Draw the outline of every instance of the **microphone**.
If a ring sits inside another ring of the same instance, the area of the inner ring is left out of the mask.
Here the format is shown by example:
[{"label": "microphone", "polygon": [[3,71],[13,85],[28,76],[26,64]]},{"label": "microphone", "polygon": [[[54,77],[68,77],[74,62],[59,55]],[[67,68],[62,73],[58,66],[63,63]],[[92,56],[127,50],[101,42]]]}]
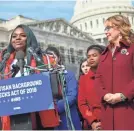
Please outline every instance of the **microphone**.
[{"label": "microphone", "polygon": [[29,47],[28,50],[28,52],[32,54],[33,56],[37,61],[42,63],[42,60],[41,59],[37,54],[32,47]]},{"label": "microphone", "polygon": [[24,58],[25,55],[23,51],[19,50],[21,51],[17,51],[16,54],[16,59],[18,60],[16,64],[17,64],[17,65],[20,69],[21,75],[24,76],[24,67],[25,63]]},{"label": "microphone", "polygon": [[8,51],[5,55],[4,53],[3,59],[0,64],[0,72],[1,72],[5,64],[6,60],[10,57],[10,53]]},{"label": "microphone", "polygon": [[19,72],[20,68],[18,65],[13,64],[12,67],[11,73],[12,72],[13,72],[12,77],[16,77],[14,76]]}]

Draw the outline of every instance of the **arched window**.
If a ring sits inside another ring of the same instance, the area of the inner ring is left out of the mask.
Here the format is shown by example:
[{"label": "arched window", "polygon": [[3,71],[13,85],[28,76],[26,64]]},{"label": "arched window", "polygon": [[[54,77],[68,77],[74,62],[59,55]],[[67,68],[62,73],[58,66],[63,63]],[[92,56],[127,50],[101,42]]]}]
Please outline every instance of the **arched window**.
[{"label": "arched window", "polygon": [[103,24],[105,22],[105,18],[103,18]]},{"label": "arched window", "polygon": [[84,57],[84,53],[83,50],[79,49],[77,52],[77,58],[79,64]]},{"label": "arched window", "polygon": [[70,48],[71,61],[71,63],[75,63],[75,59],[74,52],[74,48]]},{"label": "arched window", "polygon": [[93,25],[91,20],[90,23],[90,27],[93,28]]},{"label": "arched window", "polygon": [[96,22],[97,28],[99,26],[99,22],[97,18],[96,20]]},{"label": "arched window", "polygon": [[82,32],[82,25],[80,23],[80,29]]},{"label": "arched window", "polygon": [[87,30],[87,23],[85,23],[85,30]]},{"label": "arched window", "polygon": [[65,50],[63,46],[61,46],[60,45],[59,50],[61,57],[61,59],[64,65],[65,61]]}]

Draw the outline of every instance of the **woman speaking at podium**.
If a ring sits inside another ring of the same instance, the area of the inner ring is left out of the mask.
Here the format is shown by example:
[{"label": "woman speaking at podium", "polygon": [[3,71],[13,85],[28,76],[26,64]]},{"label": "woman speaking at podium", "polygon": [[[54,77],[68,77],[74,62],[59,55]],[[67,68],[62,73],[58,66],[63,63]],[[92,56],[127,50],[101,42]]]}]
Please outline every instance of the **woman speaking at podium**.
[{"label": "woman speaking at podium", "polygon": [[[25,63],[30,66],[35,67],[37,66],[41,59],[42,61],[45,60],[41,57],[43,57],[35,36],[29,27],[24,25],[18,25],[14,30],[12,34],[11,35],[10,42],[7,48],[3,50],[0,54],[0,61],[1,65],[0,74],[8,74],[12,69],[12,65],[17,63],[17,59],[21,59],[19,64],[17,65],[20,66],[20,70],[15,70],[14,77],[25,76],[35,72],[34,71],[30,71],[27,73],[25,73],[25,69],[23,63]],[[29,117],[28,120],[27,118],[28,122],[26,121],[24,126],[21,122],[18,124],[18,127],[14,128],[13,125],[17,126],[16,123],[13,123],[12,118],[12,116],[2,116],[1,119],[1,129],[4,130],[11,130],[15,129],[19,130],[23,130],[28,129],[26,130],[36,129],[36,124],[35,115],[36,114],[32,113],[28,116],[31,117],[29,122]],[[49,113],[50,116],[53,120],[53,125],[54,127],[59,125],[58,113],[57,115],[55,112],[55,110],[51,110]],[[35,52],[38,49],[39,54],[36,57],[36,54],[31,52],[30,54],[29,52],[29,48],[33,48]],[[7,79],[13,77],[11,74],[4,76],[1,75],[1,79]],[[28,128],[27,123],[31,123],[32,127],[31,126],[29,127]],[[41,122],[45,121],[44,120],[41,115]],[[48,112],[43,112],[43,116],[44,115]],[[17,121],[18,121],[21,119],[19,118]],[[24,56],[23,57],[23,58],[20,57]],[[17,55],[18,52],[18,57]],[[15,116],[17,116],[16,114]]]}]

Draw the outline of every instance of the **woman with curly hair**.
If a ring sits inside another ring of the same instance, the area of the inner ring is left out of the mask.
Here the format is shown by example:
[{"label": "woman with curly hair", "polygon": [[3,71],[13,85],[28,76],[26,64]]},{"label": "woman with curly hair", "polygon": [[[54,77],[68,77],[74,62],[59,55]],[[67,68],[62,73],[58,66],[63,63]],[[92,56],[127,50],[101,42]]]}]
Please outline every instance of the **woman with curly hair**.
[{"label": "woman with curly hair", "polygon": [[109,42],[107,47],[103,53],[100,59],[100,63],[97,70],[95,80],[95,88],[98,93],[99,99],[101,103],[102,112],[102,116],[101,120],[102,124],[102,129],[107,130],[134,130],[134,123],[133,125],[134,117],[134,100],[133,102],[134,96],[134,40],[133,33],[131,29],[131,25],[128,18],[122,15],[115,15],[110,17],[106,20],[104,24],[105,26],[105,31],[104,29],[108,42]]}]

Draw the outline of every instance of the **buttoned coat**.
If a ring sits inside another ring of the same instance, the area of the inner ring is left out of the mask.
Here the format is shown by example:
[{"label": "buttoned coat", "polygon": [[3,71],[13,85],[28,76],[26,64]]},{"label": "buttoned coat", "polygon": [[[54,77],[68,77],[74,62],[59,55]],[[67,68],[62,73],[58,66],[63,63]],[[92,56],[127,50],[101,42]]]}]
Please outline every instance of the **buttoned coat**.
[{"label": "buttoned coat", "polygon": [[98,98],[95,91],[94,90],[94,84],[95,76],[94,78],[95,73],[90,70],[88,73],[89,74],[83,75],[81,76],[79,82],[78,98],[78,106],[81,113],[83,117],[88,123],[89,125],[93,124],[91,123],[97,120],[99,121],[100,119],[101,110],[100,105],[98,102]]},{"label": "buttoned coat", "polygon": [[[102,124],[102,128],[106,130],[134,130],[134,100],[133,102],[134,94],[134,44],[129,45],[127,42],[120,42],[120,47],[117,47],[113,55],[113,57],[109,47],[111,46],[108,46],[104,52],[102,54],[95,78],[95,88],[98,94],[100,102],[101,102],[102,110],[102,114],[101,118]],[[109,104],[103,101],[103,98],[106,93],[122,93],[127,97],[127,101],[118,103],[114,105]]]}]

